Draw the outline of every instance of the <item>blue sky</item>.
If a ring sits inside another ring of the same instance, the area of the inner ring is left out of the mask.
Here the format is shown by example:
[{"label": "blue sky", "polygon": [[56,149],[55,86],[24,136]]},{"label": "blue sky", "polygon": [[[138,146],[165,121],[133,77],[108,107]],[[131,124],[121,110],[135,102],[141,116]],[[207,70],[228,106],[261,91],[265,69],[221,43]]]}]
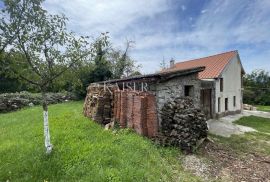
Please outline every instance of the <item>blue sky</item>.
[{"label": "blue sky", "polygon": [[135,41],[136,45],[130,52],[131,56],[142,66],[141,71],[147,73],[158,71],[160,63],[164,57],[167,62],[172,58],[178,61],[201,57],[232,50],[238,50],[245,70],[249,72],[254,69],[265,69],[270,72],[270,0],[46,0],[44,6],[50,13],[64,13],[69,19],[68,25],[70,29],[79,34],[84,35],[96,36],[103,32],[109,31],[113,44],[119,48],[123,47],[126,38]]}]

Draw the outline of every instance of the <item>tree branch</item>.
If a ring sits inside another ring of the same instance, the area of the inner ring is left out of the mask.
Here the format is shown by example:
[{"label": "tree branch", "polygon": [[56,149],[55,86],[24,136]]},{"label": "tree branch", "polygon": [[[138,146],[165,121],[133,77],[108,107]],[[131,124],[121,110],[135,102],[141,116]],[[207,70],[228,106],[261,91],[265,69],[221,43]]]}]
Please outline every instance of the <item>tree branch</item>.
[{"label": "tree branch", "polygon": [[63,73],[69,69],[77,62],[85,56],[87,56],[87,54],[83,55],[82,55],[70,64],[63,70],[56,74],[45,82],[46,83],[41,84],[44,86],[48,84],[48,83],[53,81],[54,80],[58,77],[62,75]]},{"label": "tree branch", "polygon": [[18,25],[16,26],[17,28],[17,30],[12,37],[8,38],[10,39],[6,41],[0,50],[0,53],[2,53],[6,47],[10,44],[11,44],[11,43],[19,33],[25,26],[20,27],[22,26],[20,26],[23,18],[23,12],[25,12],[26,6],[26,1],[24,0],[23,2],[23,6],[21,11],[22,12],[18,14],[22,16],[19,16]]},{"label": "tree branch", "polygon": [[44,52],[46,62],[48,63],[48,68],[51,75],[53,71],[52,69],[53,63],[50,59],[48,53],[48,49],[45,43],[45,47]]},{"label": "tree branch", "polygon": [[38,86],[40,86],[40,84],[29,79],[25,77],[16,71],[15,69],[11,68],[11,70],[15,75],[24,80],[30,83],[31,84]]},{"label": "tree branch", "polygon": [[38,70],[33,64],[31,60],[30,56],[25,48],[24,44],[21,40],[19,34],[18,36],[19,46],[20,46],[24,53],[27,61],[29,65],[32,69],[38,76],[42,77],[42,76],[39,72]]}]

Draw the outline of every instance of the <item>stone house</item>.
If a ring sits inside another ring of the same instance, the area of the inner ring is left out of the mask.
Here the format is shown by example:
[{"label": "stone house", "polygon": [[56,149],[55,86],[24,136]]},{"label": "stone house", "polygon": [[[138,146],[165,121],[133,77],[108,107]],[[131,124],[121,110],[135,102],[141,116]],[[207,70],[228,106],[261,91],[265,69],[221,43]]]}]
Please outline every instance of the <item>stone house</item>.
[{"label": "stone house", "polygon": [[[89,86],[97,85],[105,90],[109,90],[111,88],[117,88],[117,90],[130,90],[138,92],[147,92],[155,96],[157,120],[159,126],[161,123],[161,116],[160,114],[163,107],[166,102],[171,102],[180,97],[190,97],[193,101],[193,105],[197,108],[201,108],[208,118],[219,118],[231,114],[240,113],[242,110],[242,94],[243,90],[242,85],[242,78],[244,73],[245,73],[241,63],[239,55],[237,51],[236,50],[202,58],[176,63],[172,60],[170,63],[170,68],[161,71],[153,74],[142,75],[114,80],[109,80],[101,82],[93,83]],[[89,105],[87,102],[85,106]],[[112,95],[114,93],[110,91]]]},{"label": "stone house", "polygon": [[208,118],[219,118],[231,114],[239,113],[242,111],[243,103],[243,76],[245,73],[239,55],[237,51],[232,51],[223,53],[206,57],[182,62],[174,63],[174,60],[171,60],[170,64],[170,68],[161,71],[164,72],[189,69],[196,67],[205,67],[205,69],[198,73],[198,77],[201,81],[200,100],[200,105],[206,114]]},{"label": "stone house", "polygon": [[237,50],[220,54],[183,62],[175,63],[172,60],[169,68],[153,74],[142,75],[119,79],[93,83],[89,85],[84,105],[84,115],[103,125],[110,126],[116,123],[122,128],[131,128],[141,135],[151,138],[157,138],[163,143],[178,146],[184,150],[191,151],[192,147],[200,140],[207,136],[207,127],[206,120],[210,118],[218,118],[230,114],[238,113],[242,111],[242,77],[244,72]]},{"label": "stone house", "polygon": [[105,90],[110,90],[110,88],[117,87],[117,90],[129,90],[142,92],[146,92],[150,93],[154,95],[156,99],[156,103],[157,113],[159,114],[163,106],[166,102],[171,101],[178,97],[192,97],[194,105],[198,108],[200,108],[200,102],[201,82],[198,78],[199,72],[203,71],[206,68],[200,66],[198,67],[189,68],[185,69],[168,71],[164,72],[160,72],[152,74],[142,75],[120,79],[113,80],[109,80],[101,82],[92,83],[89,87],[97,85]]},{"label": "stone house", "polygon": [[103,125],[107,128],[114,127],[115,124],[123,128],[130,128],[139,134],[156,140],[165,145],[170,145],[177,146],[190,153],[200,139],[204,139],[207,135],[207,126],[205,114],[200,110],[201,81],[198,77],[200,72],[204,71],[205,67],[195,67],[185,69],[160,72],[153,74],[143,75],[120,79],[93,83],[89,85],[84,104],[84,115],[96,122]]}]

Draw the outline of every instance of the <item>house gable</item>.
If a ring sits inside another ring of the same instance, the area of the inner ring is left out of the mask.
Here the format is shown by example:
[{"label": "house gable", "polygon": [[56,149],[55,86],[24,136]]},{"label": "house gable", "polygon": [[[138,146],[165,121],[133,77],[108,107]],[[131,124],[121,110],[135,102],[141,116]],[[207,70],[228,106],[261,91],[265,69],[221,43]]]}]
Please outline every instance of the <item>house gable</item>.
[{"label": "house gable", "polygon": [[[196,67],[200,66],[204,66],[205,68],[205,70],[199,73],[199,79],[215,79],[219,77],[223,71],[233,58],[237,56],[239,58],[240,64],[241,64],[241,63],[238,52],[236,51],[231,51],[229,52],[221,53],[219,54],[201,58],[196,59],[182,62],[179,62],[173,65],[173,67],[163,70],[162,72],[166,71],[179,70]],[[244,69],[243,69],[242,65],[241,65],[242,69],[243,74],[244,73]]]}]

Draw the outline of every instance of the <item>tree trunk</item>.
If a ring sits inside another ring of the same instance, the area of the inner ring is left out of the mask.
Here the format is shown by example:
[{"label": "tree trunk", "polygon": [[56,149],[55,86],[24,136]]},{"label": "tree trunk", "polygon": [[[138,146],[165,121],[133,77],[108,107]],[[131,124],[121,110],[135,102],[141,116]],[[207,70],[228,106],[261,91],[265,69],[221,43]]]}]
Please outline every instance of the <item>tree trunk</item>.
[{"label": "tree trunk", "polygon": [[43,110],[44,126],[44,131],[45,143],[46,153],[49,154],[51,153],[53,147],[51,143],[50,142],[50,134],[49,129],[48,112],[48,108],[46,96],[45,92],[42,92],[43,102]]}]

